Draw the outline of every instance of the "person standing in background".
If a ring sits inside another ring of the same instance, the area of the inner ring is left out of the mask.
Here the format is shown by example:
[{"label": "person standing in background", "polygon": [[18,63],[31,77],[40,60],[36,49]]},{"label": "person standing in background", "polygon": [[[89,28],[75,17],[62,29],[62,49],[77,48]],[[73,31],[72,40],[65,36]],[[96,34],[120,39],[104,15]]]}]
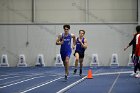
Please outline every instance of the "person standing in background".
[{"label": "person standing in background", "polygon": [[[140,70],[140,28],[139,24],[136,28],[137,33],[136,38],[136,49],[135,49],[136,63],[135,64],[137,65],[139,70]],[[140,72],[134,76],[137,78],[140,78]]]},{"label": "person standing in background", "polygon": [[133,63],[134,63],[134,72],[131,74],[129,75],[134,76],[137,74],[138,65],[135,64],[136,56],[135,56],[136,42],[136,36],[138,32],[137,31],[134,35],[133,39],[131,41],[124,49],[125,52],[127,48],[131,46],[132,46],[132,54],[131,58]]}]

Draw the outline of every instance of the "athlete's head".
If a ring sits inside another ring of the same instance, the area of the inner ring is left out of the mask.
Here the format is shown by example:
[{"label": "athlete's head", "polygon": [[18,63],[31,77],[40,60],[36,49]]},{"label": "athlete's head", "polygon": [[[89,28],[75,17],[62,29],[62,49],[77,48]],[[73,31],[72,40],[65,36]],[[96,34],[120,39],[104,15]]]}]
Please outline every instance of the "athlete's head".
[{"label": "athlete's head", "polygon": [[68,34],[70,29],[70,25],[63,25],[64,32],[67,34]]},{"label": "athlete's head", "polygon": [[85,30],[79,30],[79,36],[82,37],[85,35]]},{"label": "athlete's head", "polygon": [[136,31],[139,32],[140,32],[140,25],[136,26]]}]

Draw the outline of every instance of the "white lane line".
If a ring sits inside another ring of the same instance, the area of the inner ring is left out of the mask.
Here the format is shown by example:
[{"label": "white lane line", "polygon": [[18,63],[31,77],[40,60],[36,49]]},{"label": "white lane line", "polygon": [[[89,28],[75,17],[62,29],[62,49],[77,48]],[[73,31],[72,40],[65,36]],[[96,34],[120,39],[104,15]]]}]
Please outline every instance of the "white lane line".
[{"label": "white lane line", "polygon": [[[24,76],[24,74],[20,73],[22,74],[18,73],[16,74],[10,74],[4,75],[0,75],[0,77],[7,76],[12,76],[19,75]],[[26,73],[25,75],[27,75]],[[31,75],[31,74],[30,73],[30,75]]]},{"label": "white lane line", "polygon": [[108,92],[109,93],[111,93],[112,90],[119,77],[120,75],[119,73],[118,75],[110,88]]},{"label": "white lane line", "polygon": [[6,75],[0,75],[1,76],[7,76],[16,75],[18,74],[10,74]]},{"label": "white lane line", "polygon": [[132,73],[134,71],[123,71],[121,72],[114,72],[104,73],[92,74],[95,76],[106,75],[110,75],[119,74],[123,74]]},{"label": "white lane line", "polygon": [[46,76],[38,76],[40,77],[35,77],[21,81],[7,85],[0,87],[0,88],[4,88],[7,87],[21,83],[31,80],[38,78],[44,77]]},{"label": "white lane line", "polygon": [[[62,89],[55,93],[63,93],[67,91],[71,88],[78,84],[86,79],[87,76],[86,76],[81,79],[73,83]],[[126,73],[132,73],[134,71],[127,71],[123,72],[117,72],[103,73],[93,74],[93,76],[107,75],[111,75],[120,74],[126,74],[124,73],[128,74]],[[98,71],[97,70],[97,72],[98,72]],[[116,79],[116,81],[117,81],[117,80]],[[115,84],[115,83],[114,82],[114,84]]]},{"label": "white lane line", "polygon": [[[28,75],[26,74],[32,75],[36,75],[36,73],[32,73],[22,72],[16,72],[18,73],[10,74],[12,73],[7,73],[4,75],[0,75],[1,76],[5,76],[18,75]],[[38,75],[38,74],[37,73],[37,75]]]},{"label": "white lane line", "polygon": [[[83,81],[88,77],[86,76],[84,77],[81,79],[80,79],[77,81],[73,83],[62,89],[55,93],[64,93],[65,92],[76,85]],[[93,73],[96,73],[100,71],[101,69],[98,70]]]},{"label": "white lane line", "polygon": [[73,83],[62,89],[55,93],[64,93],[65,92],[74,86],[78,84],[84,80],[85,80],[87,76],[86,76],[81,79]]},{"label": "white lane line", "polygon": [[12,83],[19,82],[17,81],[24,80],[32,77],[29,77],[25,76],[27,77],[22,77],[22,78],[11,81],[3,83],[4,84],[0,84],[0,86],[5,85]]},{"label": "white lane line", "polygon": [[1,79],[0,80],[10,79],[10,78],[21,77],[19,76],[12,76],[14,77],[9,77]]},{"label": "white lane line", "polygon": [[24,91],[20,92],[21,93],[25,93],[31,91],[35,89],[43,86],[49,84],[58,80],[62,78],[63,78],[65,77],[61,77],[57,78],[51,81],[49,81],[43,84],[37,86]]},{"label": "white lane line", "polygon": [[[0,84],[0,86],[5,85],[11,83],[17,82],[21,80],[24,80],[24,79],[30,78],[34,76],[34,77],[39,75],[24,75],[24,76],[28,76],[29,77],[21,78],[21,79],[14,80],[9,82],[5,82],[6,83]],[[40,74],[40,75],[45,76],[43,74]],[[60,76],[60,75],[58,75],[56,74],[56,76]],[[52,75],[52,76],[55,76],[55,75]],[[49,74],[49,73],[46,73]],[[51,76],[51,75],[48,75]],[[63,76],[61,75],[61,76]]]}]

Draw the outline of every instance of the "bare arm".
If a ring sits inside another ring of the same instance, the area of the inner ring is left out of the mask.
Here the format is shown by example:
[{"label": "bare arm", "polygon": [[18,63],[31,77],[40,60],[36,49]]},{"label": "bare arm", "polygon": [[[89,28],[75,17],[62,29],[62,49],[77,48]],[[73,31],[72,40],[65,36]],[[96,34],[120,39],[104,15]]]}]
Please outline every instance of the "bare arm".
[{"label": "bare arm", "polygon": [[81,43],[83,42],[79,40],[82,46],[82,47],[86,49],[87,47],[87,41],[88,40],[84,39],[84,43]]},{"label": "bare arm", "polygon": [[72,46],[74,50],[76,43],[76,38],[74,34],[71,34],[71,35],[73,39],[73,46]]},{"label": "bare arm", "polygon": [[60,34],[56,40],[56,45],[62,45],[64,41],[62,40],[63,41],[60,40],[62,36],[62,34]]},{"label": "bare arm", "polygon": [[86,50],[88,45],[87,43],[87,39],[85,39],[84,42],[83,46]]}]

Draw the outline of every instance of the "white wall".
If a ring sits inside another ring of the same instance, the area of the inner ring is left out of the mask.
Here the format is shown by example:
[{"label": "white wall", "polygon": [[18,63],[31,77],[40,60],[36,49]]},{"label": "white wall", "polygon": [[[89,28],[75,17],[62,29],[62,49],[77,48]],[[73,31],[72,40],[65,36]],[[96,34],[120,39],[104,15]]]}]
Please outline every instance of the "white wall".
[{"label": "white wall", "polygon": [[[25,54],[28,66],[35,66],[36,56],[40,53],[44,54],[45,62],[46,66],[53,66],[55,61],[54,59],[56,55],[59,51],[60,46],[56,46],[55,43],[56,38],[59,33],[63,32],[63,28],[61,27],[64,25],[0,25],[0,55],[4,54],[8,54],[9,62],[10,66],[16,66],[19,54]],[[100,64],[103,66],[108,66],[110,62],[112,52],[113,53],[117,53],[119,58],[119,62],[121,66],[123,66],[127,65],[128,61],[129,54],[131,53],[131,48],[129,48],[125,53],[123,50],[125,46],[129,43],[133,36],[133,32],[135,32],[135,28],[136,24],[88,24],[79,25],[81,24],[73,25],[75,24],[71,25],[71,28],[70,32],[73,33],[78,37],[78,33],[79,29],[84,29],[86,32],[85,37],[87,38],[88,42],[88,48],[85,55],[84,66],[89,65],[91,58],[92,53],[97,53],[99,57]],[[26,44],[27,41],[29,41],[29,45],[27,47]],[[71,65],[73,64],[72,62]]]},{"label": "white wall", "polygon": [[[78,35],[79,29],[86,29],[86,37],[88,40],[89,46],[86,51],[86,55],[84,65],[88,65],[91,60],[91,53],[98,53],[100,62],[100,64],[104,66],[109,65],[110,59],[112,53],[118,53],[119,61],[121,65],[127,65],[129,52],[130,54],[132,49],[130,49],[123,53],[123,48],[127,45],[132,38],[132,33],[135,32],[135,28],[136,24],[130,24],[129,22],[138,22],[136,20],[137,0],[35,0],[35,10],[34,14],[35,20],[34,20],[36,24],[41,23],[47,23],[50,25],[38,25],[32,24],[32,0],[0,0],[0,23],[2,23],[0,26],[0,53],[1,55],[5,53],[7,54],[10,62],[10,66],[16,66],[19,53],[20,54],[26,54],[27,64],[31,66],[35,64],[37,54],[42,53],[45,57],[45,61],[46,65],[50,66],[54,65],[54,61],[56,53],[59,53],[60,46],[55,46],[55,41],[58,34],[63,31],[61,23],[76,23],[71,26],[71,32]],[[107,22],[128,22],[127,24],[104,24]],[[13,23],[26,23],[23,25],[11,25]],[[29,41],[29,46],[25,46],[27,41]],[[10,25],[6,25],[8,23],[11,23]],[[30,23],[30,25],[24,25]],[[91,24],[85,24],[88,23],[93,23]],[[52,25],[49,24],[52,23]],[[140,21],[140,16],[139,19]]]},{"label": "white wall", "polygon": [[[103,22],[99,20],[101,20],[101,19],[106,22],[136,22],[137,16],[136,18],[137,6],[137,0],[89,0],[89,22]],[[96,18],[97,17],[99,18]]]},{"label": "white wall", "polygon": [[[63,23],[72,22],[76,23],[77,22],[93,22],[91,23],[101,22],[101,23],[105,21],[106,22],[136,22],[137,16],[136,17],[137,7],[137,0],[34,0],[35,2],[35,11],[34,15],[35,19],[34,21],[37,22],[41,22],[58,23],[62,22]],[[32,0],[0,0],[0,23],[23,23],[32,22]]]},{"label": "white wall", "polygon": [[32,3],[31,5],[31,0],[0,0],[0,23],[14,23],[12,22],[16,23],[31,22],[32,12],[31,13],[32,7],[31,8]]}]

